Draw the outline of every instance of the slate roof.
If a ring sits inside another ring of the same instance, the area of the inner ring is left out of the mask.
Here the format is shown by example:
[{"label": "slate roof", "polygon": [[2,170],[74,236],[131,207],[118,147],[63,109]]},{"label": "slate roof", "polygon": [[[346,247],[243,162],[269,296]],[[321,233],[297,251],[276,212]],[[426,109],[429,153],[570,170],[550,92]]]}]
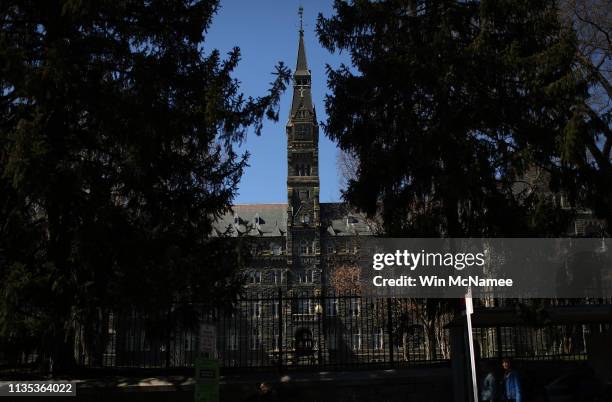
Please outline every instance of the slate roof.
[{"label": "slate roof", "polygon": [[[233,211],[226,214],[217,221],[213,235],[219,235],[223,233],[227,233],[232,236],[275,237],[285,236],[287,231],[287,204],[280,203],[278,204],[245,204],[232,206]],[[351,210],[343,203],[320,203],[321,227],[323,234],[330,236],[340,236],[373,235],[372,231],[364,215]]]},{"label": "slate roof", "polygon": [[226,214],[219,220],[215,226],[216,234],[227,233],[232,236],[241,236],[243,235],[265,237],[276,237],[285,235],[287,226],[287,204],[245,204],[232,206],[233,211]]}]

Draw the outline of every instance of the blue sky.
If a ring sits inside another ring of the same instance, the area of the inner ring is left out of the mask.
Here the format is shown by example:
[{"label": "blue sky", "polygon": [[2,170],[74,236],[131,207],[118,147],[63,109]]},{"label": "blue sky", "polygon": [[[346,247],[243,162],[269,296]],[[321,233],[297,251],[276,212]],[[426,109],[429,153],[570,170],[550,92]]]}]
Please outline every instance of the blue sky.
[{"label": "blue sky", "polygon": [[[328,16],[333,13],[332,0],[312,0],[308,1],[290,0],[221,0],[221,7],[214,19],[206,38],[205,51],[216,48],[225,53],[235,46],[240,47],[242,57],[234,76],[241,81],[241,91],[247,95],[256,96],[264,95],[273,78],[271,74],[277,61],[283,61],[294,71],[297,53],[299,21],[297,11],[301,3],[304,7],[305,43],[309,67],[312,72],[312,91],[319,122],[325,121],[324,96],[327,92],[325,68],[326,63],[336,68],[341,62],[348,63],[348,56],[330,53],[321,47],[314,31],[318,13]],[[250,133],[243,147],[250,152],[249,166],[243,176],[235,203],[286,203],[286,178],[287,172],[285,127],[289,112],[291,93],[290,88],[282,97],[279,123],[266,122],[261,136]],[[338,201],[340,197],[338,175],[336,166],[337,148],[320,129],[320,202]]]}]

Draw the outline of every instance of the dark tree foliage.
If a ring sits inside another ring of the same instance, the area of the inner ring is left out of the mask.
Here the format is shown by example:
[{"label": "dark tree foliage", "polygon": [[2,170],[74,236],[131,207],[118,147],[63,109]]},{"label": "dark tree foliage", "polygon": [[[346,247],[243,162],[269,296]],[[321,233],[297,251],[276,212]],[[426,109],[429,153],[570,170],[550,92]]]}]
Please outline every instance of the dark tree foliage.
[{"label": "dark tree foliage", "polygon": [[578,98],[573,109],[573,116],[571,124],[567,126],[560,140],[563,160],[573,167],[572,175],[567,175],[566,183],[574,202],[587,206],[607,222],[609,233],[612,223],[612,34],[612,2],[608,0],[561,0],[560,5],[560,13],[566,24],[572,27],[576,33],[578,43],[576,49],[576,73],[588,86],[588,98]]},{"label": "dark tree foliage", "polygon": [[2,1],[0,12],[0,336],[11,339],[34,339],[38,351],[57,360],[68,357],[75,323],[94,328],[107,311],[124,305],[156,309],[178,296],[223,302],[235,296],[239,286],[236,269],[242,266],[244,255],[239,245],[223,238],[211,238],[213,220],[229,209],[248,155],[236,155],[231,144],[243,139],[249,126],[259,134],[263,118],[277,119],[279,95],[285,88],[290,72],[280,63],[268,95],[256,99],[246,98],[239,92],[239,84],[231,75],[241,56],[237,47],[224,58],[215,50],[205,52],[204,38],[219,1],[97,1],[55,0],[41,1]]},{"label": "dark tree foliage", "polygon": [[[321,43],[331,51],[347,51],[353,66],[327,70],[331,93],[326,100],[328,119],[325,125],[327,135],[345,151],[358,159],[358,171],[345,193],[347,200],[370,214],[382,213],[386,233],[390,235],[505,236],[561,233],[566,229],[567,217],[556,209],[550,190],[555,191],[569,168],[561,162],[560,134],[569,124],[576,99],[586,96],[585,88],[574,74],[575,36],[560,24],[555,2],[541,0],[463,1],[391,0],[375,1],[335,1],[335,15],[329,18],[319,16],[317,30]],[[533,166],[545,167],[547,194],[533,190],[537,183],[520,183]]]}]

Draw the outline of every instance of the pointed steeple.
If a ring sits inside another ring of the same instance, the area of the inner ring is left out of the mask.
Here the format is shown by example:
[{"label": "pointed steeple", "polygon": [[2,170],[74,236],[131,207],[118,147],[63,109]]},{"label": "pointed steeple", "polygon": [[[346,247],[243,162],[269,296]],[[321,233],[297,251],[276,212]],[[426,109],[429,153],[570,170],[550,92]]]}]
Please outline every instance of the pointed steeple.
[{"label": "pointed steeple", "polygon": [[303,17],[303,8],[304,7],[300,6],[298,13],[300,17],[299,43],[298,51],[298,55],[295,74],[298,75],[310,75],[307,64],[304,42]]},{"label": "pointed steeple", "polygon": [[[299,116],[302,118],[312,118],[314,113],[311,95],[311,75],[308,69],[307,61],[304,42],[303,17],[303,8],[299,7],[300,22],[299,39],[296,69],[294,73],[294,84],[292,104],[289,118],[291,120]],[[301,110],[305,111],[307,113],[297,113]]]},{"label": "pointed steeple", "polygon": [[305,49],[304,42],[304,35],[303,30],[300,30],[299,39],[298,55],[297,59],[295,75],[310,75],[310,71],[308,69]]}]

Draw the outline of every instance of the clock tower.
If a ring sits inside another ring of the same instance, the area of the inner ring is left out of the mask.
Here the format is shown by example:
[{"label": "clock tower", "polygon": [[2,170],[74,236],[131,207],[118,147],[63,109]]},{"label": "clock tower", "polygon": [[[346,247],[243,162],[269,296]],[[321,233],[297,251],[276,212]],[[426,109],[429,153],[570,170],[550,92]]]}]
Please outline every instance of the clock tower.
[{"label": "clock tower", "polygon": [[[320,220],[318,154],[318,147],[319,129],[312,101],[311,84],[311,74],[308,68],[304,43],[304,31],[300,23],[298,51],[296,67],[293,77],[293,95],[289,119],[286,127],[288,175],[287,182],[288,197],[287,220],[287,253],[288,263],[300,276],[300,271],[309,270],[318,271],[318,263],[320,252]],[[300,17],[303,11],[300,7]]]}]

